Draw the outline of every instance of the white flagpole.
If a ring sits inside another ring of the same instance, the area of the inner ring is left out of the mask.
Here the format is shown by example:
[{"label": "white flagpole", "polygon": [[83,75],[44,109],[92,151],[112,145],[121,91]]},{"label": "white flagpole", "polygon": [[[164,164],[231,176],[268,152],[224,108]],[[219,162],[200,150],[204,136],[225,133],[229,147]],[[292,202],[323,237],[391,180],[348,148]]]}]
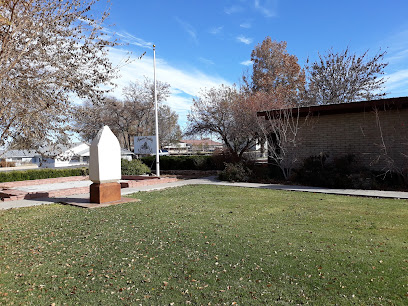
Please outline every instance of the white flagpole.
[{"label": "white flagpole", "polygon": [[154,61],[154,92],[155,112],[155,121],[156,141],[156,176],[160,177],[160,170],[159,151],[159,137],[158,118],[158,106],[157,97],[156,78],[156,66],[155,45],[153,45]]}]

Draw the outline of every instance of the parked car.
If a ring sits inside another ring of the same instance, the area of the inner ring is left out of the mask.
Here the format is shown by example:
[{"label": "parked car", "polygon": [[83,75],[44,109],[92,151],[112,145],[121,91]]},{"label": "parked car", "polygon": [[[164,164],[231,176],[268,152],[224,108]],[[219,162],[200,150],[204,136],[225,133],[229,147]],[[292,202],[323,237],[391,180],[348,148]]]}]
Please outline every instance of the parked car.
[{"label": "parked car", "polygon": [[[166,156],[170,155],[168,151],[169,150],[159,150],[159,156]],[[154,156],[156,155],[155,151],[154,153],[153,153],[149,155]]]}]

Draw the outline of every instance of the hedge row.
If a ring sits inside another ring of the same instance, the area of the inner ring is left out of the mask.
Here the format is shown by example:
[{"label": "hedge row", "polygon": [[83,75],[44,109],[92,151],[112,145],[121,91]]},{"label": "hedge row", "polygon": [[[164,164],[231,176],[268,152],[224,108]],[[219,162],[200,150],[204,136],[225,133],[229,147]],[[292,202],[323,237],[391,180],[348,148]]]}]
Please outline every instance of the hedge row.
[{"label": "hedge row", "polygon": [[88,168],[82,168],[60,169],[56,169],[41,169],[23,170],[4,172],[0,172],[0,182],[8,182],[19,181],[40,179],[53,178],[75,176],[79,176],[88,175],[89,173]]},{"label": "hedge row", "polygon": [[[160,168],[163,170],[222,170],[224,167],[224,161],[214,156],[193,155],[195,156],[160,156]],[[89,169],[85,168],[57,169],[53,168],[51,169],[37,169],[20,171],[0,172],[0,182],[7,182],[40,179],[74,176],[89,175]],[[122,159],[122,175],[136,175],[150,173],[150,169],[155,170],[155,156],[149,156],[141,158],[142,164],[139,160],[127,161]]]},{"label": "hedge row", "polygon": [[[165,170],[222,170],[224,166],[223,162],[219,162],[214,156],[193,155],[191,156],[160,156],[160,169]],[[156,166],[155,160],[155,156],[148,156],[141,159],[145,164],[153,170],[155,170]]]}]

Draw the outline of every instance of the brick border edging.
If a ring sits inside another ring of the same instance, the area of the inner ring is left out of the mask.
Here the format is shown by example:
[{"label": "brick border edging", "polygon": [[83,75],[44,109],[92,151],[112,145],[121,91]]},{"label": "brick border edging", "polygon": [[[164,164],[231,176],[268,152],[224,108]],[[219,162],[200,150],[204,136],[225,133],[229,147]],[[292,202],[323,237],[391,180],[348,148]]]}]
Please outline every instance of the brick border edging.
[{"label": "brick border edging", "polygon": [[0,188],[11,188],[25,186],[40,185],[45,184],[49,184],[65,182],[74,181],[89,180],[89,176],[71,176],[69,177],[50,178],[44,179],[28,180],[22,181],[6,182],[0,183]]},{"label": "brick border edging", "polygon": [[155,176],[151,176],[135,175],[123,175],[121,176],[122,180],[146,180],[163,179],[163,178]]},{"label": "brick border edging", "polygon": [[[87,187],[78,187],[62,189],[53,190],[46,192],[22,192],[19,194],[10,194],[10,196],[2,198],[1,201],[11,201],[27,199],[44,198],[52,198],[71,195],[89,193],[90,187],[86,186]],[[121,188],[133,188],[143,186],[175,182],[179,180],[176,178],[169,178],[147,177],[143,177],[140,179],[132,180],[132,179],[126,182],[121,182]],[[46,181],[52,180],[53,183],[57,183],[63,181],[71,181],[82,180],[89,177],[66,177],[64,178],[49,179],[35,180],[36,181],[42,181],[43,183]],[[30,185],[37,185],[41,184],[37,182]],[[66,179],[68,178],[73,178],[68,180],[57,180],[60,179]],[[24,182],[28,182],[26,181],[21,181],[18,183]],[[10,185],[6,186],[10,188]],[[79,178],[81,179],[74,179]]]},{"label": "brick border edging", "polygon": [[13,195],[10,195],[10,197],[6,197],[1,199],[2,202],[20,200],[26,199],[26,200],[38,198],[52,198],[61,196],[65,196],[79,194],[88,193],[89,191],[89,186],[85,186],[87,187],[79,187],[63,189],[59,189],[45,192],[30,192]]},{"label": "brick border edging", "polygon": [[176,178],[157,178],[155,179],[150,179],[152,180],[147,179],[141,180],[130,180],[126,182],[122,182],[121,184],[122,188],[133,188],[141,186],[145,186],[158,184],[175,182],[179,180]]}]

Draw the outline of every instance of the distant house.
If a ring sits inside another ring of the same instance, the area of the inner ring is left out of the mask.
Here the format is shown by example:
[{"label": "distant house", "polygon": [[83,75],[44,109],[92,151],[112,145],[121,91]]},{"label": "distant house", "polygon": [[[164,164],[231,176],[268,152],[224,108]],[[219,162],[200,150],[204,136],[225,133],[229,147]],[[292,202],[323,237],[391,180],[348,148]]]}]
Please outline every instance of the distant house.
[{"label": "distant house", "polygon": [[174,143],[164,146],[162,147],[170,153],[168,154],[187,154],[188,152],[188,148],[186,143],[181,141],[180,142]]},{"label": "distant house", "polygon": [[83,165],[86,166],[89,162],[90,143],[83,142],[78,143],[74,143],[73,145],[63,146],[59,146],[53,149],[44,149],[45,154],[51,157],[44,158],[40,166],[46,168],[53,168],[75,166],[79,166]]},{"label": "distant house", "polygon": [[[75,143],[72,147],[64,148],[63,152],[59,154],[55,157],[51,159],[46,160],[42,167],[58,167],[79,166],[83,165],[86,166],[89,164],[90,150],[90,144],[84,142],[80,143]],[[121,149],[121,158],[129,161],[133,159],[134,153],[130,151],[125,149]]]},{"label": "distant house", "polygon": [[39,164],[41,161],[41,156],[37,151],[33,150],[1,150],[0,153],[0,161],[3,160],[6,162],[11,162],[18,166],[29,163],[34,164]]},{"label": "distant house", "polygon": [[219,142],[214,141],[208,138],[203,138],[205,139],[193,140],[181,140],[181,142],[186,143],[189,152],[195,152],[199,151],[204,152],[212,152],[216,150],[217,149],[221,149],[223,148],[223,144]]},{"label": "distant house", "polygon": [[183,154],[200,152],[205,153],[209,153],[214,151],[217,149],[223,149],[223,144],[219,142],[214,141],[208,138],[197,140],[190,140],[186,139],[182,140],[177,143],[166,146],[163,147],[168,150],[170,154]]},{"label": "distant house", "polygon": [[[18,150],[0,151],[0,160],[4,160],[7,162],[13,162],[17,165],[28,164],[36,164],[40,167],[45,168],[53,168],[77,166],[86,166],[89,164],[90,148],[90,143],[82,142],[81,142],[66,146],[58,146],[55,148],[46,148],[42,149],[42,154],[35,150]],[[123,159],[132,160],[134,153],[128,150],[121,149],[121,156]]]},{"label": "distant house", "polygon": [[[349,154],[354,155],[359,165],[364,166],[373,170],[408,169],[408,97],[376,100],[338,104],[314,106],[289,109],[293,117],[300,117],[295,146],[292,146],[286,157],[287,159],[301,161],[310,156],[316,156],[326,153],[331,159]],[[263,117],[267,120],[273,120],[281,110],[257,112],[259,117]],[[280,135],[272,135],[276,138]]]}]

